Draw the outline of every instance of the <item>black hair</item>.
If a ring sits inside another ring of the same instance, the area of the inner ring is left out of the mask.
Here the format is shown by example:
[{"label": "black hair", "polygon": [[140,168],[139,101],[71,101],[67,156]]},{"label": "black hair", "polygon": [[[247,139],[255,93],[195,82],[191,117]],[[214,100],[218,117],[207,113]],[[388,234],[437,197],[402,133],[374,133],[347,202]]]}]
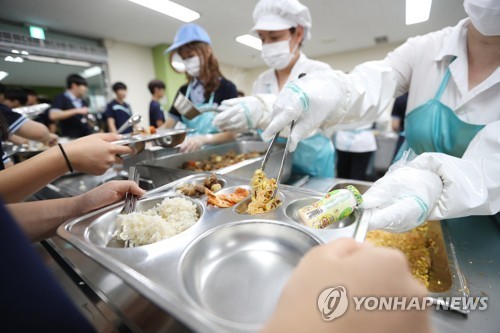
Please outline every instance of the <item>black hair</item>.
[{"label": "black hair", "polygon": [[15,101],[17,100],[21,105],[25,105],[27,101],[27,94],[25,90],[20,88],[10,88],[5,91],[4,96],[5,100]]},{"label": "black hair", "polygon": [[[293,27],[289,28],[289,30],[292,35],[295,34],[295,33],[297,29],[296,27]],[[304,39],[305,35],[300,42],[299,45],[299,47],[303,47],[302,46]],[[304,35],[305,33],[305,27],[304,29]]]},{"label": "black hair", "polygon": [[38,96],[37,92],[33,89],[29,88],[24,88],[24,90],[28,96]]},{"label": "black hair", "polygon": [[6,90],[6,86],[5,85],[0,83],[0,95],[4,95]]},{"label": "black hair", "polygon": [[148,85],[148,88],[151,94],[154,94],[155,89],[165,89],[165,85],[163,81],[155,79],[155,80],[150,81]]},{"label": "black hair", "polygon": [[117,82],[113,84],[112,89],[115,93],[119,90],[127,90],[127,86],[122,82]]},{"label": "black hair", "polygon": [[3,141],[7,140],[9,136],[8,129],[8,125],[3,115],[3,112],[0,112],[0,139]]},{"label": "black hair", "polygon": [[77,74],[70,74],[66,79],[66,85],[69,90],[73,84],[75,84],[79,86],[81,85],[88,86],[88,84],[86,80],[81,76]]}]

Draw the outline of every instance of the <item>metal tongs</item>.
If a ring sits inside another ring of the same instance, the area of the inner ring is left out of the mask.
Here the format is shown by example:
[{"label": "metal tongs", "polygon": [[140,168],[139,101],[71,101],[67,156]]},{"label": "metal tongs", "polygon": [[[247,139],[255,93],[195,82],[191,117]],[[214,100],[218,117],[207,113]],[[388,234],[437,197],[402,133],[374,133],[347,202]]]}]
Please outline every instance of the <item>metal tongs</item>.
[{"label": "metal tongs", "polygon": [[122,133],[127,129],[132,126],[139,123],[141,121],[142,117],[141,115],[133,114],[117,131],[117,133],[120,134]]},{"label": "metal tongs", "polygon": [[[277,192],[281,177],[286,158],[288,154],[288,152],[290,141],[288,137],[287,139],[285,149],[282,159],[281,163],[276,180],[277,187],[276,188],[273,193],[272,197],[276,197],[275,196]],[[260,169],[264,171],[270,155],[274,147],[281,132],[282,131],[278,132],[277,132],[271,142],[262,162]],[[294,122],[293,120],[290,126],[290,135],[292,131],[295,124],[295,120]]]},{"label": "metal tongs", "polygon": [[[135,209],[137,200],[137,196],[136,196],[129,192],[127,192],[125,196],[124,206],[123,207],[120,213],[121,214],[128,214],[132,213]],[[136,167],[133,166],[129,168],[128,179],[133,181],[138,184],[139,183],[140,175],[136,168]]]}]

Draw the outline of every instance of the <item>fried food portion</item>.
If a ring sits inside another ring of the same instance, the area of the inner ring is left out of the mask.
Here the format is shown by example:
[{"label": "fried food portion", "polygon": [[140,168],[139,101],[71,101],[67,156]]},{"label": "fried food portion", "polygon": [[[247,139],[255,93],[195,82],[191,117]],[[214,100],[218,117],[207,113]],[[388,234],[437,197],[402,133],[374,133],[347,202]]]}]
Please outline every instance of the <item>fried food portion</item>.
[{"label": "fried food portion", "polygon": [[207,196],[207,203],[221,208],[227,208],[232,206],[239,202],[249,195],[249,191],[244,188],[238,187],[233,193],[221,194],[214,194],[210,189],[205,189],[205,193]]},{"label": "fried food portion", "polygon": [[215,174],[211,174],[203,180],[203,182],[195,184],[183,184],[178,187],[177,191],[184,195],[192,197],[198,197],[204,194],[206,189],[213,191],[211,192],[216,192],[222,188],[220,183]]}]

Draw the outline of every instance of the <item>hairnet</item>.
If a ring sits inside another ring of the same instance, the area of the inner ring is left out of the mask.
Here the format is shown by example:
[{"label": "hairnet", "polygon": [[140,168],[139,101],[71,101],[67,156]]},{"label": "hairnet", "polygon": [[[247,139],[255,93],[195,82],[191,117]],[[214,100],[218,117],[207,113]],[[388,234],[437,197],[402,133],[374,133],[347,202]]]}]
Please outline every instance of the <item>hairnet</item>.
[{"label": "hairnet", "polygon": [[254,10],[253,15],[254,24],[253,31],[260,30],[270,31],[283,30],[298,26],[299,25],[304,27],[304,39],[310,39],[312,22],[309,9],[297,0],[260,0],[257,4]]}]

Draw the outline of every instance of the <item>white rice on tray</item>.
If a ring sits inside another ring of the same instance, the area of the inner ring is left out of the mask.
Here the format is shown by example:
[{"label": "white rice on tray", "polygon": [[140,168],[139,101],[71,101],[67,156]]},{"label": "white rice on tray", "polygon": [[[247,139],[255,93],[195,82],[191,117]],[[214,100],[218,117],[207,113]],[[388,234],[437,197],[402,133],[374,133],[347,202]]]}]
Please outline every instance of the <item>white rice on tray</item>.
[{"label": "white rice on tray", "polygon": [[198,219],[197,206],[187,199],[181,198],[165,198],[160,204],[144,212],[135,212],[125,215],[118,215],[115,222],[117,228],[112,237],[125,241],[128,247],[134,247],[153,243],[176,235],[192,226]]}]

